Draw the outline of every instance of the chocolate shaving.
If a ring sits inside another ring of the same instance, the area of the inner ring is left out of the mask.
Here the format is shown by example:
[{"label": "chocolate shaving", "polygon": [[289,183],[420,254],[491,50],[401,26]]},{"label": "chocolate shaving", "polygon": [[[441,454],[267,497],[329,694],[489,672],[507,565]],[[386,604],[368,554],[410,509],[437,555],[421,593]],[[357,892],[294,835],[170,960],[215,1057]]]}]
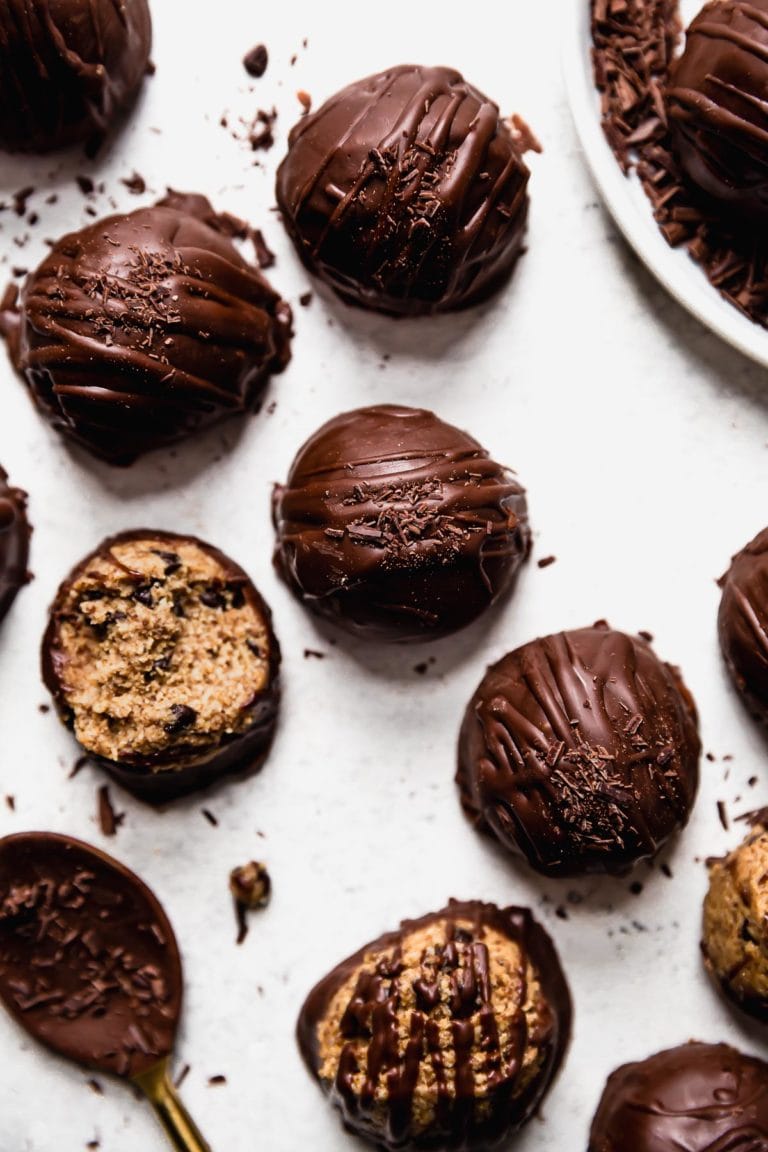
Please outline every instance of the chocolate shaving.
[{"label": "chocolate shaving", "polygon": [[181,1087],[189,1074],[191,1070],[191,1066],[187,1063],[185,1063],[174,1081],[174,1087],[178,1089]]},{"label": "chocolate shaving", "polygon": [[119,828],[125,820],[125,813],[118,813],[114,810],[107,785],[103,785],[98,790],[98,817],[102,833],[106,836],[115,836]]},{"label": "chocolate shaving", "polygon": [[545,569],[555,563],[557,558],[553,555],[539,559],[537,562],[537,566],[541,569]]},{"label": "chocolate shaving", "polygon": [[211,811],[207,809],[201,809],[202,813],[205,818],[212,826],[217,827],[219,822],[215,815]]},{"label": "chocolate shaving", "polygon": [[768,247],[761,240],[761,229],[741,230],[720,218],[704,198],[686,184],[672,149],[663,97],[682,30],[677,0],[592,0],[593,77],[601,98],[602,125],[607,140],[624,174],[635,171],[647,196],[661,232],[672,247],[685,247],[693,260],[700,265],[713,287],[749,319],[768,327]]}]

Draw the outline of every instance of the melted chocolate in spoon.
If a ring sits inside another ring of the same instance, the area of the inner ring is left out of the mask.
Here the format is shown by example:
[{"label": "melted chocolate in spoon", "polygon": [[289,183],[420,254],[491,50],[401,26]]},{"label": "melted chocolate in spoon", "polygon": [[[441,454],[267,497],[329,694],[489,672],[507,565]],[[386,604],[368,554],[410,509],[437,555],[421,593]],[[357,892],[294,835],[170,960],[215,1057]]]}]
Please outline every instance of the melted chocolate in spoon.
[{"label": "melted chocolate in spoon", "polygon": [[208,1147],[175,1095],[168,1076],[168,1064],[177,1031],[182,999],[182,974],[180,956],[171,925],[156,897],[136,875],[102,852],[69,837],[47,833],[26,833],[0,839],[0,1000],[27,1032],[56,1052],[83,1065],[133,1081],[146,1093],[175,1148],[183,1152],[208,1152]]}]

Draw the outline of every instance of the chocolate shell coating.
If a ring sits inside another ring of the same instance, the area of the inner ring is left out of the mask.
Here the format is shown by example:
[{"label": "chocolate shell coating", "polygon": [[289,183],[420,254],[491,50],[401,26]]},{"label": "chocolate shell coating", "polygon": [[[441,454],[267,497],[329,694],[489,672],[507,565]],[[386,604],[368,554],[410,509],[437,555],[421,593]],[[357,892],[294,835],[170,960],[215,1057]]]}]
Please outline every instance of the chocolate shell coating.
[{"label": "chocolate shell coating", "polygon": [[765,528],[735,557],[728,572],[721,581],[722,595],[718,618],[719,638],[727,668],[746,705],[758,720],[768,724],[768,528]]},{"label": "chocolate shell coating", "polygon": [[180,957],[171,925],[156,897],[139,878],[106,854],[69,837],[45,833],[27,833],[0,839],[0,999],[23,1028],[37,1040],[63,1056],[90,1067],[127,1078],[143,1073],[172,1051],[181,1008],[182,976]]},{"label": "chocolate shell coating", "polygon": [[387,641],[421,641],[446,635],[466,626],[509,589],[530,545],[525,493],[511,472],[493,461],[476,440],[427,411],[395,406],[378,406],[345,413],[328,422],[305,443],[293,463],[286,486],[275,488],[272,513],[277,535],[275,565],[292,591],[310,610],[358,636]]},{"label": "chocolate shell coating", "polygon": [[498,107],[451,68],[407,65],[393,68],[347,86],[291,130],[288,153],[278,169],[276,195],[287,230],[303,263],[349,302],[396,315],[416,315],[464,307],[487,297],[509,276],[521,252],[528,210],[528,170],[522,159],[521,143],[500,115]]},{"label": "chocolate shell coating", "polygon": [[537,639],[508,654],[487,672],[466,710],[459,741],[458,783],[464,808],[480,829],[491,833],[512,853],[525,857],[536,870],[550,876],[572,876],[591,872],[626,873],[637,861],[653,856],[676,830],[686,825],[697,791],[700,748],[695,707],[675,668],[661,662],[646,642],[601,625]]},{"label": "chocolate shell coating", "polygon": [[109,538],[75,567],[56,594],[42,646],[42,674],[63,721],[75,734],[89,758],[139,798],[159,804],[205,787],[230,774],[247,775],[260,769],[270,748],[278,718],[280,649],[272,628],[271,612],[244,571],[224,553],[194,537],[138,529]]},{"label": "chocolate shell coating", "polygon": [[0,7],[0,147],[14,151],[44,152],[80,141],[99,143],[120,113],[135,99],[147,70],[152,36],[151,19],[147,0],[21,0],[2,0]]},{"label": "chocolate shell coating", "polygon": [[9,486],[6,472],[0,466],[0,621],[7,614],[18,591],[29,579],[28,568],[29,542],[31,531],[26,514],[27,497],[25,491]]},{"label": "chocolate shell coating", "polygon": [[738,214],[746,212],[764,219],[768,211],[768,0],[717,0],[706,5],[688,28],[685,50],[673,68],[665,98],[673,144],[684,173],[697,188]]},{"label": "chocolate shell coating", "polygon": [[112,464],[127,464],[149,450],[181,440],[224,418],[256,411],[270,375],[282,371],[290,357],[291,312],[260,273],[241,256],[227,234],[227,227],[203,196],[171,194],[155,206],[101,220],[61,239],[23,286],[17,308],[7,309],[0,320],[16,368],[25,380],[39,409],[56,430]]},{"label": "chocolate shell coating", "polygon": [[610,1076],[592,1125],[588,1152],[768,1152],[768,1065],[723,1044],[691,1043],[659,1053],[642,1062],[624,1065]]},{"label": "chocolate shell coating", "polygon": [[569,990],[551,940],[527,909],[451,901],[444,910],[403,924],[398,931],[384,935],[341,963],[313,989],[303,1006],[298,1023],[298,1041],[307,1066],[342,1115],[346,1127],[386,1149],[445,1149],[478,1152],[502,1147],[539,1107],[559,1068],[569,1041],[572,1012]]}]

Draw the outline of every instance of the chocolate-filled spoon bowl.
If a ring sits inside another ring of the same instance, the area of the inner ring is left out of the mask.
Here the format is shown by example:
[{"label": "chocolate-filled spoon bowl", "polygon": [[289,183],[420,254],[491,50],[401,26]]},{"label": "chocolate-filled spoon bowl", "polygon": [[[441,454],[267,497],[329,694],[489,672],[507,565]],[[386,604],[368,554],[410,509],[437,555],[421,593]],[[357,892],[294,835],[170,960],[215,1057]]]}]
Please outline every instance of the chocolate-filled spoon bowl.
[{"label": "chocolate-filled spoon bowl", "polygon": [[102,851],[67,836],[32,831],[0,839],[0,1001],[31,1036],[55,1052],[92,1069],[132,1082],[147,1096],[176,1152],[211,1152],[208,1145],[181,1104],[168,1072],[180,1017],[183,984],[180,954],[170,922],[156,897],[138,877]]}]

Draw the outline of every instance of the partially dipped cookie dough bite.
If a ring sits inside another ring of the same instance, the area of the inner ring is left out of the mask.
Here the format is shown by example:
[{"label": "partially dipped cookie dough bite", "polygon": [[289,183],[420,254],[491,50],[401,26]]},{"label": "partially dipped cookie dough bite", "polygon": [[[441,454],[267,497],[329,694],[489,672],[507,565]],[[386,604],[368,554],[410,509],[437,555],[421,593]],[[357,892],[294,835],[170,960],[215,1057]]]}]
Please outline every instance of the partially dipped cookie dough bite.
[{"label": "partially dipped cookie dough bite", "polygon": [[733,558],[730,568],[720,581],[722,594],[718,617],[718,628],[720,644],[727,669],[736,688],[750,713],[758,720],[768,725],[768,528],[765,528]]},{"label": "partially dipped cookie dough bite", "polygon": [[9,484],[7,473],[0,466],[0,622],[4,619],[22,586],[29,580],[28,563],[31,529],[27,516],[27,496],[25,492]]},{"label": "partially dipped cookie dough bite", "polygon": [[329,98],[318,110],[302,118],[290,133],[288,151],[277,173],[276,196],[285,226],[304,265],[348,302],[396,316],[413,316],[459,309],[483,300],[506,282],[522,252],[528,212],[529,171],[522,157],[526,149],[539,147],[521,120],[502,118],[498,106],[452,68],[402,65],[355,82]]},{"label": "partially dipped cookie dough bite", "polygon": [[385,1150],[448,1149],[475,1152],[508,1147],[509,1138],[531,1118],[547,1094],[563,1060],[570,1037],[572,1007],[568,986],[552,941],[526,908],[500,908],[488,903],[451,901],[445,909],[409,922],[374,941],[337,966],[313,989],[302,1008],[298,1025],[299,1045],[308,1067],[350,1130]]},{"label": "partially dipped cookie dough bite", "polygon": [[221,551],[193,537],[151,530],[136,530],[111,537],[77,565],[57,591],[42,646],[43,675],[61,716],[88,756],[140,799],[161,803],[206,786],[229,774],[244,775],[260,768],[271,744],[278,716],[280,652],[269,609],[244,571]]}]

